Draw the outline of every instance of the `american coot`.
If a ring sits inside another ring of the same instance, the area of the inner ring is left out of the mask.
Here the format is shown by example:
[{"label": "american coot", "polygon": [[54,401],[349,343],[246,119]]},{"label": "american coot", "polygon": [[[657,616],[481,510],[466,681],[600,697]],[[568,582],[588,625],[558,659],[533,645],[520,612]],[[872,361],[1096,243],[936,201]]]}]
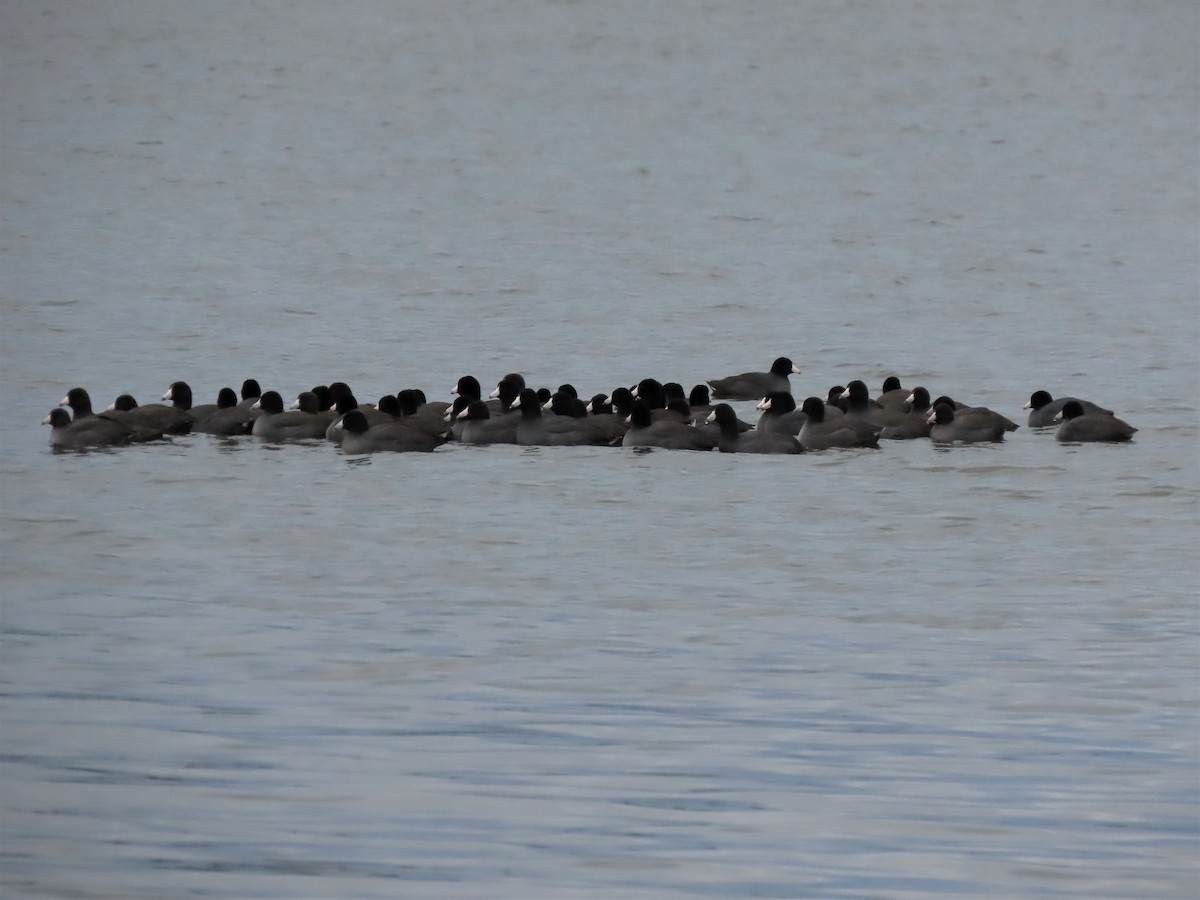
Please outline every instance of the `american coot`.
[{"label": "american coot", "polygon": [[255,420],[251,431],[254,436],[265,440],[280,441],[315,439],[324,438],[328,426],[324,417],[315,414],[298,411],[285,411],[281,395],[275,391],[267,391],[261,395],[256,408],[261,409],[261,414]]},{"label": "american coot", "polygon": [[651,411],[641,400],[634,402],[629,418],[629,427],[622,439],[622,447],[657,447],[667,449],[706,451],[713,449],[717,443],[711,434],[683,423],[677,418],[654,421],[651,415]]},{"label": "american coot", "polygon": [[[360,406],[354,394],[347,390],[330,390],[337,400],[330,410],[318,411],[309,399],[311,396],[315,401],[315,394],[311,392],[302,392],[291,405],[291,409],[314,416],[325,423],[324,435],[325,439],[340,445],[346,433],[344,429],[339,429],[335,427],[345,414],[356,409],[365,414],[369,412]],[[370,415],[374,415],[374,410],[370,410]]]},{"label": "american coot", "polygon": [[848,416],[826,417],[826,404],[818,397],[807,397],[801,406],[801,410],[807,417],[797,437],[805,450],[814,451],[836,448],[850,448],[877,447],[881,428],[866,421]]},{"label": "american coot", "polygon": [[768,372],[749,372],[722,378],[707,380],[712,389],[712,394],[715,399],[735,400],[760,400],[772,391],[791,391],[789,375],[801,373],[788,357],[779,357],[774,362]]},{"label": "american coot", "polygon": [[182,408],[156,403],[141,406],[129,395],[122,395],[104,412],[107,416],[121,422],[135,429],[145,429],[160,433],[185,434],[191,431],[193,419],[189,412]]},{"label": "american coot", "polygon": [[769,431],[794,436],[798,435],[806,419],[805,413],[797,409],[794,398],[790,393],[783,391],[774,391],[767,394],[757,405],[757,409],[762,411],[756,427],[759,432]]},{"label": "american coot", "polygon": [[904,411],[904,405],[910,392],[902,388],[900,379],[893,375],[886,378],[883,382],[880,395],[875,401],[883,408]]},{"label": "american coot", "polygon": [[718,449],[723,453],[794,454],[802,452],[801,444],[792,435],[781,432],[759,430],[743,433],[739,429],[739,421],[732,407],[725,403],[716,404],[707,421],[719,427]]},{"label": "american coot", "polygon": [[587,406],[587,412],[591,415],[615,414],[612,405],[608,400],[608,395],[603,393],[598,393],[593,396]]},{"label": "american coot", "polygon": [[237,395],[230,386],[219,390],[216,411],[194,423],[192,429],[196,432],[228,436],[249,434],[255,417],[250,409],[243,407],[239,404]]},{"label": "american coot", "polygon": [[450,392],[453,395],[464,396],[468,398],[468,402],[472,400],[482,399],[481,386],[479,382],[474,376],[468,375],[463,375],[458,380]]},{"label": "american coot", "polygon": [[893,408],[886,408],[880,411],[879,421],[883,428],[880,437],[887,440],[907,440],[925,438],[929,436],[932,426],[928,419],[928,411],[923,412]]},{"label": "american coot", "polygon": [[919,413],[928,413],[931,409],[931,400],[929,392],[924,386],[918,386],[912,390],[906,399],[905,408],[907,411]]},{"label": "american coot", "polygon": [[506,412],[510,409],[512,404],[525,386],[524,378],[518,374],[512,373],[502,378],[490,395],[489,399],[494,399],[499,401],[501,413]]},{"label": "american coot", "polygon": [[588,404],[570,393],[560,389],[552,395],[549,401],[543,404],[543,411],[552,413],[552,415],[576,418],[586,418],[588,414]]},{"label": "american coot", "polygon": [[578,415],[580,401],[560,392],[555,394],[547,405],[556,415],[574,418],[579,426],[588,436],[588,442],[599,445],[609,445],[619,441],[625,431],[624,419],[610,412],[588,413],[592,403],[583,405],[583,416]]},{"label": "american coot", "polygon": [[446,415],[452,405],[442,401],[427,401],[423,391],[414,388],[402,389],[395,395],[401,422],[409,427],[424,431],[434,436],[438,436],[447,432]]},{"label": "american coot", "polygon": [[1113,412],[1088,401],[1072,397],[1066,397],[1054,399],[1048,391],[1038,390],[1033,393],[1023,408],[1029,410],[1028,427],[1055,427],[1058,423],[1058,416],[1068,402],[1077,402],[1086,414],[1098,414],[1112,416]]},{"label": "american coot", "polygon": [[1019,425],[1006,417],[986,407],[978,406],[973,407],[957,402],[946,396],[942,396],[933,401],[934,408],[940,405],[949,406],[953,411],[956,420],[981,426],[999,427],[1006,432],[1014,432],[1019,429]]},{"label": "american coot", "polygon": [[[928,436],[931,426],[921,414],[907,411],[904,407],[910,395],[893,387],[886,394],[891,405],[885,407],[878,401],[870,399],[867,385],[860,380],[850,381],[842,397],[847,404],[846,416],[864,420],[883,429],[879,434],[883,440],[914,439]],[[899,380],[893,376],[887,383],[899,384]]]},{"label": "american coot", "polygon": [[1058,416],[1060,423],[1056,433],[1056,440],[1064,442],[1122,442],[1131,440],[1137,429],[1107,411],[1095,412],[1088,412],[1081,401],[1067,400]]},{"label": "american coot", "polygon": [[870,398],[868,386],[862,380],[854,380],[849,382],[840,399],[846,402],[844,408],[847,415],[865,420],[874,424],[882,424],[881,417],[882,407],[875,401]]},{"label": "american coot", "polygon": [[262,392],[259,383],[254,379],[245,379],[242,384],[240,405],[246,408],[252,408],[260,399]]},{"label": "american coot", "polygon": [[710,390],[707,384],[695,384],[688,396],[688,402],[693,414],[693,421],[706,421],[714,408],[710,395]]},{"label": "american coot", "polygon": [[[92,439],[108,438],[107,443],[119,443],[126,442],[125,438],[133,440],[154,440],[162,437],[163,433],[141,425],[135,425],[120,421],[110,413],[106,412],[98,416],[93,412],[90,396],[84,387],[76,387],[71,389],[58,405],[70,407],[73,414],[72,433],[87,434]],[[88,425],[88,430],[83,428],[84,423]],[[100,421],[92,423],[93,418]]]},{"label": "american coot", "polygon": [[931,426],[930,437],[935,443],[961,443],[998,442],[1003,440],[1005,432],[1013,429],[1008,428],[1005,423],[1013,424],[992,411],[979,407],[956,410],[950,404],[940,402],[935,404],[933,412],[926,418]]},{"label": "american coot", "polygon": [[398,421],[372,426],[364,413],[355,408],[344,414],[334,427],[344,432],[340,445],[344,453],[352,455],[367,454],[380,451],[399,452],[430,452],[447,441],[447,433],[437,436],[407,426]]},{"label": "american coot", "polygon": [[458,420],[464,423],[460,438],[461,442],[465,444],[483,445],[500,443],[517,444],[517,428],[520,422],[520,414],[515,411],[501,414],[493,418],[486,402],[480,400],[471,402],[466,408],[464,412],[459,414]]},{"label": "american coot", "polygon": [[651,410],[663,409],[667,407],[668,398],[664,386],[654,378],[644,378],[632,390],[632,394],[635,400],[639,399]]},{"label": "american coot", "polygon": [[[57,449],[77,449],[128,444],[135,438],[135,432],[130,428],[113,420],[92,415],[78,417],[73,421],[67,410],[57,406],[41,422],[51,426],[50,445]],[[147,440],[154,436],[146,435],[140,439]]]},{"label": "american coot", "polygon": [[519,395],[513,406],[518,411],[519,419],[516,430],[517,443],[523,446],[578,446],[593,443],[576,418],[569,416],[543,416],[542,404],[536,391],[526,388]]},{"label": "american coot", "polygon": [[170,401],[172,406],[185,411],[191,418],[193,425],[215,412],[218,408],[217,404],[194,404],[194,398],[192,390],[188,383],[183,381],[176,381],[171,384],[161,397],[161,401]]}]

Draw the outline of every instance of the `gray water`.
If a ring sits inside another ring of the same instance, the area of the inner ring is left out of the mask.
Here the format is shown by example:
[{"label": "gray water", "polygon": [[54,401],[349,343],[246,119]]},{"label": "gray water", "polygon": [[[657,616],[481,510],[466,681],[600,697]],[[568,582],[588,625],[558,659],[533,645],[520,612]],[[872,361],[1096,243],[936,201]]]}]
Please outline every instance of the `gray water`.
[{"label": "gray water", "polygon": [[[1180,897],[1200,891],[1200,415],[1200,66],[1194,3],[443,3],[29,2],[0,5],[2,458],[0,884],[10,897]],[[124,391],[148,403],[180,377],[204,400],[250,376],[285,394],[340,378],[367,399],[415,385],[437,400],[466,372],[489,384],[514,369],[539,386],[571,381],[588,395],[648,376],[684,383],[761,367],[782,353],[798,362],[797,395],[890,374],[1022,420],[1021,405],[1036,388],[1098,400],[1141,429],[1129,446],[1065,446],[1023,427],[998,446],[939,449],[923,441],[781,459],[586,448],[444,447],[434,453],[347,458],[331,445],[278,446],[197,435],[110,451],[54,455],[39,419],[78,383],[102,406]]]}]

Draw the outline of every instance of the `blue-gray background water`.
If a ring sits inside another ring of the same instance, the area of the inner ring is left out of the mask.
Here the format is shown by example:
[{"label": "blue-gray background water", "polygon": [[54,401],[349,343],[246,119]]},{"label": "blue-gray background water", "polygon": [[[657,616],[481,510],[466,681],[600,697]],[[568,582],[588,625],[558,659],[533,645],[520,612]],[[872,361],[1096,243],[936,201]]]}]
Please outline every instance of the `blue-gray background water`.
[{"label": "blue-gray background water", "polygon": [[[0,4],[3,352],[0,883],[10,897],[1193,896],[1200,887],[1198,523],[1200,10],[1193,2],[834,3],[302,2],[29,2]],[[551,388],[569,380],[588,395],[649,376],[685,384],[765,366],[780,353],[798,362],[797,395],[890,375],[1014,417],[1035,388],[1098,400],[1141,429],[1130,446],[1064,446],[1024,427],[1000,445],[939,451],[926,441],[784,458],[573,448],[459,447],[351,461],[330,445],[279,447],[198,435],[110,452],[53,455],[40,419],[77,383],[102,406],[124,391],[151,402],[180,377],[205,401],[250,376],[285,394],[342,379],[368,400],[413,385],[442,401],[462,373],[490,385],[510,370]]]}]

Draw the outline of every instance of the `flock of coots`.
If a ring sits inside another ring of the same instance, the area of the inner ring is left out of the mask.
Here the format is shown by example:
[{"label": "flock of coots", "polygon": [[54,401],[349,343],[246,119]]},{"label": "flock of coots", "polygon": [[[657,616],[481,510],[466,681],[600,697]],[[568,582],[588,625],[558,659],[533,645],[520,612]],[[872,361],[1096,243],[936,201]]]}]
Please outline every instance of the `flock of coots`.
[{"label": "flock of coots", "polygon": [[[347,384],[337,382],[301,392],[287,409],[278,391],[262,391],[254,379],[244,381],[240,398],[230,387],[222,388],[214,404],[194,405],[191,388],[183,381],[173,383],[158,403],[141,405],[124,393],[108,409],[95,413],[87,390],[74,387],[43,422],[51,426],[50,446],[61,449],[79,449],[164,439],[167,435],[198,432],[230,436],[248,434],[266,441],[330,440],[349,455],[385,451],[431,451],[449,440],[472,444],[508,443],[529,446],[594,445],[750,453],[789,454],[838,448],[877,447],[880,440],[929,439],[938,443],[996,442],[1019,425],[988,408],[967,406],[943,395],[932,401],[926,388],[903,389],[898,378],[889,376],[875,398],[861,380],[831,388],[825,399],[809,396],[797,407],[788,377],[800,371],[783,356],[766,372],[750,372],[708,381],[686,394],[680,384],[644,379],[632,388],[621,387],[584,401],[570,384],[533,390],[518,373],[504,376],[486,400],[476,377],[462,376],[452,390],[453,402],[428,401],[422,390],[408,389],[381,397],[374,406],[360,404]],[[1055,428],[1059,442],[1128,441],[1137,430],[1096,404],[1070,397],[1056,399],[1040,389],[1027,402],[1029,427]],[[759,416],[754,424],[742,421],[730,404],[724,401],[757,401]]]}]

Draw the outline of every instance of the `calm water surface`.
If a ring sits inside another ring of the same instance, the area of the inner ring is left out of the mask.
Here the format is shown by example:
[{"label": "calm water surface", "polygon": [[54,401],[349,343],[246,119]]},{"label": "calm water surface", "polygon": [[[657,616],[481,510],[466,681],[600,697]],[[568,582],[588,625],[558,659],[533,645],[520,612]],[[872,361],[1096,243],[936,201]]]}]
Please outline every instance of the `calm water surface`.
[{"label": "calm water surface", "polygon": [[[0,7],[1,350],[8,405],[1,423],[0,886],[11,897],[1185,897],[1200,892],[1200,415],[1200,194],[1195,149],[1200,139],[1200,12],[1192,3],[827,4],[520,3],[501,4],[20,3]],[[491,383],[513,369],[551,388],[569,380],[589,394],[648,376],[685,383],[764,366],[782,352],[799,362],[798,395],[892,374],[1018,418],[1032,389],[1078,394],[1108,404],[1141,430],[1130,446],[1063,446],[1024,427],[998,446],[938,449],[923,441],[781,459],[600,449],[447,446],[432,454],[348,458],[327,444],[280,446],[196,435],[113,451],[53,455],[38,421],[76,383],[103,405],[126,390],[147,403],[181,377],[204,399],[251,376],[286,394],[339,378],[368,398],[413,385],[442,400],[461,373]]]}]

